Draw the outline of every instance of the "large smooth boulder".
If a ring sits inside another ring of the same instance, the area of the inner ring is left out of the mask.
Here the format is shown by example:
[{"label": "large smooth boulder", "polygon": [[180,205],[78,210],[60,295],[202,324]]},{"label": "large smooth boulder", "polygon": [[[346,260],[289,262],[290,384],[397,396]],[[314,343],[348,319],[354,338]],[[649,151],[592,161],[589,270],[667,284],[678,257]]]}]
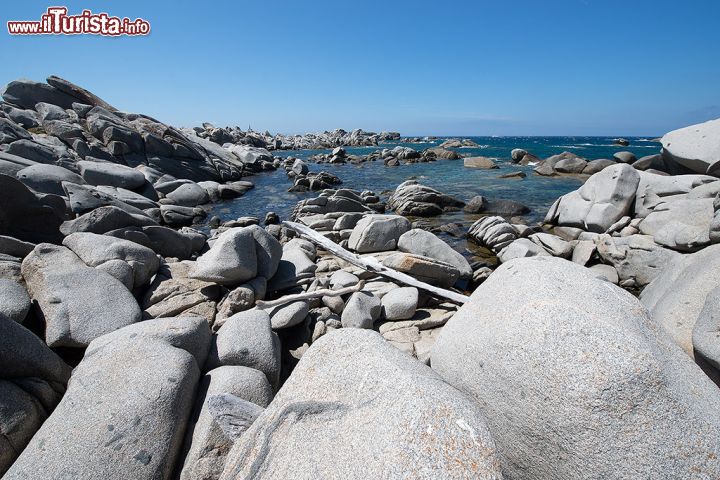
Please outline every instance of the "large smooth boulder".
[{"label": "large smooth boulder", "polygon": [[310,347],[273,401],[236,442],[228,456],[222,479],[248,478],[265,479],[291,478],[300,479],[332,478],[353,479],[380,478],[416,479],[435,478],[501,479],[495,448],[476,404],[441,380],[431,369],[391,346],[375,332],[356,329],[340,329],[324,336]]},{"label": "large smooth boulder", "polygon": [[488,248],[497,253],[518,239],[519,233],[515,227],[500,216],[488,216],[480,219],[473,223],[469,229],[468,236],[479,244]]},{"label": "large smooth boulder", "polygon": [[679,199],[704,198],[713,198],[717,192],[720,182],[717,178],[706,175],[678,175],[668,176],[642,171],[640,175],[640,180],[637,188],[634,212],[634,216],[642,218],[646,217],[660,204]]},{"label": "large smooth boulder", "polygon": [[210,198],[206,190],[197,183],[192,182],[190,183],[184,183],[165,196],[174,204],[183,206],[192,207],[199,205],[205,204],[210,202]]},{"label": "large smooth boulder", "polygon": [[160,261],[157,255],[149,248],[133,242],[115,237],[87,232],[78,232],[68,236],[63,240],[63,244],[75,253],[87,266],[101,268],[109,262],[119,261],[127,264],[132,274],[132,282],[129,289],[148,284],[160,265]]},{"label": "large smooth boulder", "polygon": [[0,400],[0,476],[4,474],[24,448],[61,398],[72,369],[67,365],[34,334],[12,319],[0,312]]},{"label": "large smooth boulder", "polygon": [[[9,154],[26,158],[35,162],[52,164],[61,161],[61,156],[67,152],[67,147],[61,147],[54,142],[54,136],[47,139],[23,139],[17,140],[8,145],[5,151]],[[56,141],[61,143],[59,140]]]},{"label": "large smooth boulder", "polygon": [[630,288],[639,288],[644,287],[654,280],[680,253],[663,247],[654,242],[652,237],[645,235],[632,235],[620,237],[613,237],[604,233],[595,240],[598,256],[614,267],[617,271],[621,285]]},{"label": "large smooth boulder", "polygon": [[104,206],[115,206],[133,215],[143,216],[147,216],[146,212],[123,201],[118,199],[116,194],[111,195],[89,185],[74,184],[69,182],[61,182],[69,202],[71,210],[76,214],[81,215]]},{"label": "large smooth boulder", "polygon": [[36,243],[43,242],[50,242],[59,243],[62,238],[59,228],[66,216],[64,200],[60,196],[36,194],[20,181],[7,175],[0,175],[0,235],[5,235]]},{"label": "large smooth boulder", "polygon": [[699,199],[679,199],[658,204],[640,223],[638,227],[641,233],[652,236],[655,242],[670,248],[683,251],[695,251],[710,244],[710,226],[714,216],[713,198],[701,198]]},{"label": "large smooth boulder", "polygon": [[[4,151],[0,151],[0,174],[7,175],[13,178],[17,175],[18,172],[27,167],[36,164],[35,161],[15,155],[10,154]],[[4,119],[0,116],[0,142],[3,137],[3,123]]]},{"label": "large smooth boulder", "polygon": [[720,370],[720,287],[715,287],[707,296],[702,309],[693,328],[692,341],[696,359],[701,358],[708,362],[715,370]]},{"label": "large smooth boulder", "polygon": [[21,259],[28,255],[32,251],[35,246],[33,243],[27,242],[8,236],[0,235],[0,253]]},{"label": "large smooth boulder", "polygon": [[136,169],[123,165],[106,162],[92,161],[84,160],[77,162],[78,167],[83,178],[86,182],[92,185],[106,185],[131,189],[142,187],[145,183],[146,179],[142,172]]},{"label": "large smooth boulder", "polygon": [[462,208],[465,204],[461,201],[451,196],[432,188],[418,183],[412,180],[408,180],[399,185],[388,201],[388,206],[394,210],[397,214],[402,215],[426,217],[440,215],[445,211]]},{"label": "large smooth boulder", "polygon": [[348,247],[351,249],[360,253],[365,253],[394,250],[401,235],[410,230],[411,224],[406,218],[396,215],[368,215],[357,222],[348,240]]},{"label": "large smooth boulder", "polygon": [[455,151],[444,148],[436,147],[432,147],[425,150],[423,154],[427,155],[431,155],[439,159],[456,160],[461,158],[459,154]]},{"label": "large smooth boulder", "polygon": [[273,396],[273,390],[262,372],[251,368],[239,366],[221,366],[207,373],[202,379],[191,426],[188,430],[185,442],[187,452],[185,456],[180,476],[180,480],[216,480],[222,473],[225,459],[233,444],[233,439],[228,438],[216,421],[208,407],[208,400],[215,395],[229,394],[255,404],[261,407],[267,407]]},{"label": "large smooth boulder", "polygon": [[234,155],[238,157],[243,164],[254,165],[263,161],[272,162],[273,158],[271,153],[267,149],[255,147],[248,145],[234,145],[229,149]]},{"label": "large smooth boulder", "polygon": [[108,273],[88,266],[74,253],[66,247],[48,244],[39,244],[22,262],[22,274],[26,281],[29,294],[39,308],[46,323],[45,340],[50,347],[85,347],[95,338],[141,320],[141,312],[137,302],[126,286]]},{"label": "large smooth boulder", "polygon": [[307,301],[302,300],[293,302],[263,309],[270,315],[272,328],[276,330],[292,327],[304,321],[308,314],[309,310],[309,305]]},{"label": "large smooth boulder", "polygon": [[450,287],[456,283],[460,276],[460,270],[453,265],[445,262],[424,256],[407,253],[393,253],[382,260],[382,264],[387,267],[407,274],[421,281],[446,288]]},{"label": "large smooth boulder", "polygon": [[75,102],[88,106],[99,106],[111,112],[117,111],[118,110],[96,95],[82,87],[60,77],[52,75],[45,79],[49,85],[62,92],[75,98],[74,102],[71,106],[74,110],[76,106]]},{"label": "large smooth boulder", "polygon": [[691,471],[706,479],[719,476],[720,400],[716,387],[690,359],[655,327],[646,309],[633,295],[609,283],[593,277],[591,271],[571,262],[549,256],[514,260],[498,268],[472,295],[470,299],[444,327],[433,348],[431,361],[434,370],[452,385],[475,399],[498,446],[504,476],[517,479],[611,478],[616,479],[657,478],[687,478]]},{"label": "large smooth boulder", "polygon": [[188,277],[192,262],[183,261],[163,264],[154,278],[142,300],[143,315],[147,318],[158,318],[178,316],[202,316],[210,326],[214,323],[217,303],[221,296],[220,286],[212,283],[194,279]]},{"label": "large smooth boulder", "polygon": [[520,238],[505,246],[498,254],[498,259],[501,263],[505,263],[517,258],[521,258],[537,256],[548,256],[550,254],[544,247],[529,239],[525,238]]},{"label": "large smooth boulder", "polygon": [[23,128],[11,119],[3,117],[0,117],[0,143],[5,144],[21,139],[32,139],[31,135]]},{"label": "large smooth boulder", "polygon": [[160,214],[164,223],[176,227],[185,226],[189,226],[206,216],[206,213],[203,209],[169,204],[164,204],[160,206]]},{"label": "large smooth boulder", "polygon": [[45,124],[51,121],[62,121],[71,120],[70,115],[66,110],[58,106],[43,102],[40,102],[35,105],[35,109],[40,123]]},{"label": "large smooth boulder", "polygon": [[37,192],[64,196],[65,192],[62,186],[62,182],[69,182],[77,184],[86,183],[81,176],[63,167],[56,165],[36,164],[27,167],[17,172],[16,176],[23,183]]},{"label": "large smooth boulder", "polygon": [[297,175],[306,175],[309,173],[309,169],[306,163],[302,160],[298,158],[299,159],[295,159],[294,163],[292,164],[291,171]]},{"label": "large smooth boulder", "polygon": [[343,327],[348,328],[372,329],[374,324],[380,317],[382,310],[381,300],[371,292],[365,291],[359,291],[353,293],[349,298],[342,312],[341,320]]},{"label": "large smooth boulder", "polygon": [[418,300],[419,294],[417,288],[413,287],[402,287],[391,290],[383,296],[381,302],[383,319],[390,321],[406,320],[411,318],[415,315],[418,304]]},{"label": "large smooth boulder", "polygon": [[60,231],[65,235],[69,235],[75,232],[89,232],[101,234],[126,227],[141,227],[157,225],[155,221],[145,215],[136,214],[130,213],[114,205],[107,205],[95,209],[77,217],[77,218],[63,222],[60,227]]},{"label": "large smooth boulder", "polygon": [[531,235],[527,238],[542,248],[552,255],[568,259],[571,257],[574,248],[572,243],[562,239],[559,236],[543,232],[539,232]]},{"label": "large smooth boulder", "polygon": [[21,79],[10,82],[2,92],[2,98],[7,102],[25,109],[33,109],[37,103],[43,102],[59,106],[64,109],[68,109],[72,108],[72,103],[77,101],[77,98],[50,85],[43,83],[30,80]]},{"label": "large smooth boulder", "polygon": [[74,371],[63,399],[7,473],[5,479],[93,478],[114,479],[169,479],[181,448],[186,425],[192,408],[195,391],[200,375],[199,366],[204,360],[192,346],[197,345],[197,338],[209,339],[209,330],[205,321],[197,318],[156,319],[131,326],[129,332],[116,331],[110,339],[100,338],[90,344],[83,359]]},{"label": "large smooth boulder", "polygon": [[[146,196],[123,188],[108,186],[99,186],[95,188],[99,191],[131,206],[144,210],[152,208],[158,208],[157,197],[151,187],[147,190],[143,190],[143,193],[149,196]],[[154,200],[149,199],[154,197]]]},{"label": "large smooth boulder", "polygon": [[588,231],[603,233],[623,216],[627,215],[632,205],[640,178],[638,171],[626,164],[619,164],[605,168],[600,172],[592,175],[582,187],[561,197],[553,206],[546,217],[546,222],[562,226],[578,227]]},{"label": "large smooth boulder", "polygon": [[414,229],[402,234],[398,240],[398,249],[403,252],[424,256],[450,264],[456,267],[460,272],[461,278],[468,278],[472,276],[472,270],[468,262],[463,255],[456,251],[446,243],[432,233],[421,229]]},{"label": "large smooth boulder", "polygon": [[257,274],[267,279],[272,278],[277,272],[283,253],[283,248],[279,241],[260,226],[256,225],[252,225],[247,227],[252,233],[255,244],[257,263]]},{"label": "large smooth boulder", "polygon": [[635,155],[631,152],[627,151],[621,151],[613,154],[613,158],[618,162],[628,164],[634,163],[637,159]]},{"label": "large smooth boulder", "polygon": [[463,209],[467,213],[473,213],[471,214],[482,213],[496,215],[500,215],[504,217],[510,217],[524,215],[530,212],[530,208],[523,204],[514,200],[500,199],[490,200],[482,196],[476,196],[469,200]]},{"label": "large smooth boulder", "polygon": [[65,384],[70,377],[72,369],[67,365],[33,333],[18,323],[5,316],[0,314],[0,357],[3,368],[0,374],[0,378],[9,379],[27,377],[33,377],[45,380],[55,387],[62,393]]},{"label": "large smooth boulder", "polygon": [[269,291],[278,291],[283,290],[297,286],[300,282],[309,278],[313,277],[317,267],[315,263],[316,252],[314,246],[308,241],[301,239],[293,239],[282,246],[282,255],[276,272],[270,280],[267,287]]},{"label": "large smooth boulder", "polygon": [[29,296],[24,286],[16,282],[9,279],[0,278],[0,315],[3,315],[10,319],[19,323],[23,323],[31,306]]},{"label": "large smooth boulder", "polygon": [[720,119],[715,119],[704,123],[693,125],[669,132],[662,137],[661,141],[663,148],[662,154],[665,159],[681,165],[695,172],[705,174],[718,176],[720,164]]},{"label": "large smooth boulder", "polygon": [[161,256],[182,259],[186,259],[190,257],[192,253],[200,249],[204,246],[204,237],[202,243],[199,247],[195,240],[196,236],[187,234],[168,227],[156,225],[149,225],[142,227],[127,227],[105,232],[106,235],[123,238],[148,247]]},{"label": "large smooth boulder", "polygon": [[640,296],[640,300],[648,309],[654,322],[689,355],[693,357],[692,331],[705,304],[708,294],[720,285],[720,278],[717,273],[720,268],[720,245],[713,245],[690,255],[679,255],[663,269],[661,273],[644,289]]},{"label": "large smooth boulder", "polygon": [[249,310],[234,315],[226,320],[213,339],[205,368],[211,370],[223,365],[246,366],[260,371],[265,374],[273,388],[277,388],[279,380],[280,368],[280,344],[278,336],[272,330],[271,320],[267,312],[260,310]]},{"label": "large smooth boulder", "polygon": [[571,158],[565,158],[558,161],[554,166],[555,171],[560,173],[571,174],[581,174],[588,165],[588,161],[582,158],[578,157],[573,157]]},{"label": "large smooth boulder", "polygon": [[[588,175],[592,175],[599,172],[608,167],[616,164],[616,162],[612,160],[606,159],[598,159],[587,162],[587,164],[581,173]],[[636,168],[634,163],[632,167]]]},{"label": "large smooth boulder", "polygon": [[275,274],[283,254],[282,247],[277,240],[260,227],[256,226],[229,229],[221,234],[215,241],[209,251],[199,257],[190,277],[222,284],[238,284],[254,278],[259,275],[269,278]]},{"label": "large smooth boulder", "polygon": [[474,157],[468,157],[464,158],[463,162],[463,166],[467,168],[488,169],[495,169],[499,168],[495,161],[491,158],[480,156]]}]

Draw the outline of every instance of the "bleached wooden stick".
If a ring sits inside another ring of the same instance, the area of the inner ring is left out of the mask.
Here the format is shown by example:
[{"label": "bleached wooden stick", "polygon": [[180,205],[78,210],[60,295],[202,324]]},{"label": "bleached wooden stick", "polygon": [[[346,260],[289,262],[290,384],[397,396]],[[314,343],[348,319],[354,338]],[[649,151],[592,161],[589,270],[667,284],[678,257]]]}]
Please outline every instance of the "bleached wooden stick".
[{"label": "bleached wooden stick", "polygon": [[255,305],[259,308],[267,308],[279,305],[290,303],[297,301],[315,298],[320,298],[326,296],[341,296],[349,293],[353,293],[362,290],[365,284],[365,282],[361,280],[355,285],[335,290],[331,289],[323,289],[296,294],[289,295],[273,300],[265,301],[257,300]]},{"label": "bleached wooden stick", "polygon": [[379,275],[426,291],[438,296],[459,304],[463,304],[469,301],[469,297],[456,292],[440,288],[420,281],[411,276],[387,267],[373,257],[361,257],[343,248],[323,235],[304,225],[295,222],[283,221],[283,225],[295,231],[313,243],[321,247],[330,253],[352,264],[365,270]]}]

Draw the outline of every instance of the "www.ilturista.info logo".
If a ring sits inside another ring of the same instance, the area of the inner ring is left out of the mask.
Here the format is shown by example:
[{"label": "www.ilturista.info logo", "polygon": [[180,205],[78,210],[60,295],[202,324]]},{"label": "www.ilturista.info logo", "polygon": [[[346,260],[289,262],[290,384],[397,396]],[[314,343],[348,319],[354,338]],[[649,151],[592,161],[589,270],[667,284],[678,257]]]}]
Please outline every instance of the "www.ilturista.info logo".
[{"label": "www.ilturista.info logo", "polygon": [[111,16],[106,13],[95,14],[88,10],[84,10],[78,15],[68,15],[67,7],[49,7],[46,13],[42,15],[40,21],[7,21],[8,33],[14,35],[68,35],[87,34],[108,36],[137,35],[148,35],[150,31],[150,23],[141,18],[133,20]]}]

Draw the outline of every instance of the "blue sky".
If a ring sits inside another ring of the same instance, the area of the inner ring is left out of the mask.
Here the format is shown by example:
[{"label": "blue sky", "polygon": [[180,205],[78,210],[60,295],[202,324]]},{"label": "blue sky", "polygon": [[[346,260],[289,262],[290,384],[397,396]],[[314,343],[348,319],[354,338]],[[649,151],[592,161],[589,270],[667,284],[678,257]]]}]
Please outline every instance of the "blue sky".
[{"label": "blue sky", "polygon": [[[202,122],[292,133],[338,128],[398,131],[410,135],[659,135],[671,129],[720,116],[720,0],[574,0],[360,1],[207,1],[40,2],[25,0],[2,3],[0,42],[0,84],[22,77],[40,81],[53,73],[84,86],[122,110],[146,113],[173,125],[192,126]],[[4,24],[8,20],[34,20],[54,4],[67,5],[71,14],[86,8],[122,17],[143,18],[151,22],[152,32],[148,37],[42,36],[10,37]]]}]

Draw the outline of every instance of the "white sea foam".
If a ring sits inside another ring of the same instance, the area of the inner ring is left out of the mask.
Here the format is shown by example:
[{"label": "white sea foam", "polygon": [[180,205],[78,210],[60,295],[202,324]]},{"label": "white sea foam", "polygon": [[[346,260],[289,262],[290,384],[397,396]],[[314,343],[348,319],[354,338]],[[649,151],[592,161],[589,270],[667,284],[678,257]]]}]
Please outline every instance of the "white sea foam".
[{"label": "white sea foam", "polygon": [[[579,149],[585,149],[588,147],[606,147],[625,148],[629,147],[624,147],[620,145],[612,144],[597,144],[583,143],[585,144],[569,145],[551,145],[550,147],[556,148]],[[631,148],[658,148],[654,145],[631,145]]]}]

